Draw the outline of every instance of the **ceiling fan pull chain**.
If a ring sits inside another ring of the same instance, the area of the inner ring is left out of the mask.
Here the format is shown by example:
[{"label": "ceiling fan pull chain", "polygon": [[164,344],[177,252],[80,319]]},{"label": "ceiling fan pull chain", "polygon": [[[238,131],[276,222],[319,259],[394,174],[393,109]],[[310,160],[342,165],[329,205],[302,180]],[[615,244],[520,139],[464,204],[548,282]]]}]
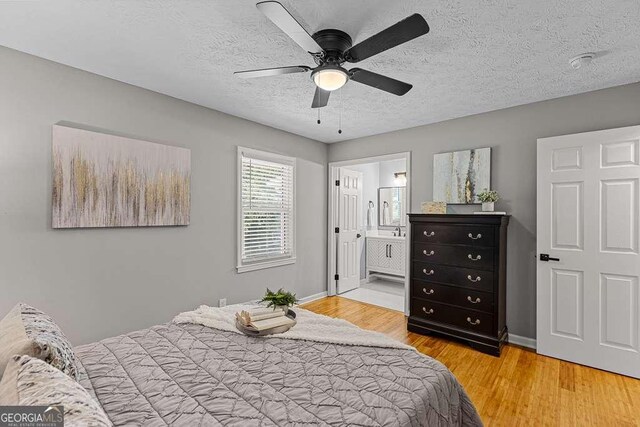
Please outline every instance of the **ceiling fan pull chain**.
[{"label": "ceiling fan pull chain", "polygon": [[339,120],[339,125],[338,134],[341,134],[342,132],[342,117],[343,103],[342,88],[339,92],[340,100]]},{"label": "ceiling fan pull chain", "polygon": [[321,124],[320,113],[320,108],[317,108],[318,117],[317,119],[317,123],[318,125]]}]

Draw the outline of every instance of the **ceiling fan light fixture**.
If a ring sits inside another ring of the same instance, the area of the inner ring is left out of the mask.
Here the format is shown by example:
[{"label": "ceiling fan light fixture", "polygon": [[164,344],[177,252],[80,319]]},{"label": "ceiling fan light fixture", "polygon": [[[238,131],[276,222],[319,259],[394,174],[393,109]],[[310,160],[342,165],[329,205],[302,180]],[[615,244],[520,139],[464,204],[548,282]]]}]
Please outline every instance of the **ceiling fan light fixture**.
[{"label": "ceiling fan light fixture", "polygon": [[346,71],[339,67],[327,67],[325,68],[319,69],[312,74],[313,82],[321,89],[327,91],[333,91],[338,89],[345,85],[348,80],[348,75]]}]

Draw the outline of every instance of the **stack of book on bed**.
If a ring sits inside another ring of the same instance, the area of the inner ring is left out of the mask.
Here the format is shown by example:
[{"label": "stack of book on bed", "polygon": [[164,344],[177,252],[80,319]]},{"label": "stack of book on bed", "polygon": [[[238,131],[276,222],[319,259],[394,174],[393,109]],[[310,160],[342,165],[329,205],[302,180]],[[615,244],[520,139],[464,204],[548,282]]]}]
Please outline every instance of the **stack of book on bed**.
[{"label": "stack of book on bed", "polygon": [[261,331],[277,327],[294,325],[295,321],[289,317],[286,316],[286,312],[279,308],[256,308],[248,311],[244,310],[236,314],[236,318],[242,325],[253,328],[258,331]]}]

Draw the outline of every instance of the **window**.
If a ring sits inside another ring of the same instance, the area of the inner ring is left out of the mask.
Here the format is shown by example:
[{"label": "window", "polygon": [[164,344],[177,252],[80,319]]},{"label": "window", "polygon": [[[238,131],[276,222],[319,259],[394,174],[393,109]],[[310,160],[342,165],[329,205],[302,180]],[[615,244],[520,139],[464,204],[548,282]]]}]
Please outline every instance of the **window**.
[{"label": "window", "polygon": [[242,272],[288,264],[295,262],[295,158],[287,157],[260,151],[238,147],[238,206],[239,210],[238,251],[238,272]]}]

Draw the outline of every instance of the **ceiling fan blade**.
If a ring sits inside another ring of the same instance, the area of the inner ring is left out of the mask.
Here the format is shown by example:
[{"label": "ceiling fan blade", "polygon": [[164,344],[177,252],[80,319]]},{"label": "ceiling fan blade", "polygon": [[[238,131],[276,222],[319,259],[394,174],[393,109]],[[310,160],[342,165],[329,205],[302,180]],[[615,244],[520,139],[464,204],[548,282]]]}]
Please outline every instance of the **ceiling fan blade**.
[{"label": "ceiling fan blade", "polygon": [[234,72],[234,76],[235,75],[241,78],[251,78],[272,76],[276,76],[285,74],[307,72],[312,68],[305,66],[290,66],[288,67],[284,67],[272,68],[253,70]]},{"label": "ceiling fan blade", "polygon": [[388,77],[362,69],[354,68],[349,71],[350,79],[357,82],[394,94],[400,96],[406,94],[413,86],[407,83]]},{"label": "ceiling fan blade", "polygon": [[323,90],[316,86],[315,94],[313,99],[312,108],[319,108],[327,106],[329,98],[331,92]]},{"label": "ceiling fan blade", "polygon": [[256,6],[262,13],[306,51],[310,53],[322,53],[323,49],[318,44],[292,15],[286,10],[282,4],[276,1],[264,1],[256,4]]},{"label": "ceiling fan blade", "polygon": [[399,22],[355,45],[345,52],[345,57],[348,62],[355,63],[375,55],[428,33],[429,27],[425,19],[419,14],[414,14]]}]

